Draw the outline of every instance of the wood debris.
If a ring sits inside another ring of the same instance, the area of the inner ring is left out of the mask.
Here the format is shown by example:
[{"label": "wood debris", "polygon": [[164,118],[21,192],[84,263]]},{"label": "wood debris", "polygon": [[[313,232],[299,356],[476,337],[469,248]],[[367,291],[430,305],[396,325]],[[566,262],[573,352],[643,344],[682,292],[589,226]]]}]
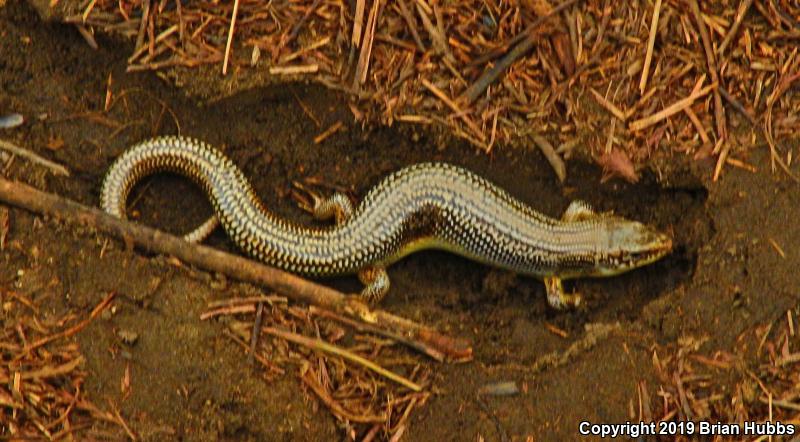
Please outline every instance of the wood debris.
[{"label": "wood debris", "polygon": [[[257,298],[240,298],[212,304],[202,318],[224,315],[235,317],[228,321],[229,331],[225,333],[245,350],[251,359],[259,363],[267,380],[295,373],[301,385],[337,418],[350,439],[363,440],[380,432],[386,440],[401,434],[407,426],[410,413],[425,403],[430,396],[431,372],[422,359],[405,350],[393,340],[371,333],[366,325],[338,315],[334,312],[316,307],[302,307],[281,302],[262,302]],[[262,316],[257,316],[257,305],[261,306]]]},{"label": "wood debris", "polygon": [[0,348],[0,440],[82,440],[102,438],[101,434],[109,435],[109,430],[117,431],[114,438],[135,440],[136,436],[118,413],[104,411],[92,403],[85,395],[83,387],[87,374],[84,368],[85,359],[76,343],[68,338],[82,329],[108,305],[114,294],[106,296],[87,319],[75,321],[73,313],[62,317],[50,317],[38,309],[36,301],[8,289],[0,288],[0,299],[4,318],[0,323]]},{"label": "wood debris", "polygon": [[[83,12],[65,21],[129,37],[136,45],[129,60],[131,71],[223,63],[239,69],[267,69],[270,73],[313,80],[353,95],[352,111],[358,118],[375,123],[432,124],[488,152],[493,145],[531,145],[529,133],[536,133],[556,146],[579,137],[583,141],[576,152],[597,159],[605,152],[606,135],[611,118],[627,122],[615,135],[615,147],[638,168],[657,156],[684,155],[688,158],[707,158],[708,145],[717,146],[714,176],[720,176],[727,161],[729,133],[752,132],[767,139],[773,164],[795,177],[788,164],[791,153],[789,139],[796,136],[800,120],[795,115],[800,104],[797,94],[786,94],[800,74],[796,46],[800,24],[800,6],[789,1],[755,2],[750,0],[623,2],[589,0],[500,2],[496,0],[471,0],[459,2],[359,0],[351,3],[298,0],[288,4],[256,0],[216,3],[162,3],[95,0]],[[708,78],[707,86],[697,89],[703,78]]]},{"label": "wood debris", "polygon": [[[676,422],[699,421],[731,423],[755,422],[762,423],[767,421],[798,425],[800,421],[800,393],[797,386],[800,357],[793,321],[798,309],[792,309],[765,326],[747,330],[736,340],[738,348],[730,350],[720,349],[705,355],[700,349],[706,339],[687,336],[678,339],[678,343],[665,346],[655,345],[652,358],[659,385],[649,391],[642,380],[638,393],[641,403],[638,419],[647,422]],[[742,358],[748,343],[760,342],[756,365],[746,364]],[[691,435],[676,436],[675,441],[695,440]],[[757,440],[767,440],[765,436]]]}]

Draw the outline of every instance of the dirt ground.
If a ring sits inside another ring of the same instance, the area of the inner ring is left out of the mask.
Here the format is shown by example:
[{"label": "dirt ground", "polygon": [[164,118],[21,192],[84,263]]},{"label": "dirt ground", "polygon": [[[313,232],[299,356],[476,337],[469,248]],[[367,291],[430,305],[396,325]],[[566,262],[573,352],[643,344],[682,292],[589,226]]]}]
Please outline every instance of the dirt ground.
[{"label": "dirt ground", "polygon": [[[579,421],[622,422],[636,417],[638,385],[644,380],[651,398],[658,398],[659,383],[652,362],[654,348],[689,337],[706,339],[699,351],[710,356],[720,350],[737,355],[743,366],[756,365],[757,329],[798,310],[800,215],[798,184],[770,171],[767,148],[753,149],[747,160],[758,172],[727,167],[718,183],[709,183],[714,163],[680,159],[661,177],[656,166],[636,186],[616,180],[599,185],[602,172],[594,165],[571,161],[567,182],[561,186],[539,151],[498,149],[489,157],[467,145],[440,141],[408,128],[362,128],[354,125],[345,98],[316,86],[296,85],[257,90],[205,105],[189,100],[155,73],[125,74],[127,47],[99,38],[100,50],[92,50],[72,27],[41,23],[35,13],[21,0],[11,0],[0,8],[0,115],[18,111],[27,118],[22,127],[0,131],[0,136],[66,166],[74,174],[66,179],[17,157],[5,171],[6,176],[96,207],[103,174],[114,158],[133,143],[156,134],[188,134],[219,146],[243,169],[268,207],[284,217],[305,222],[308,218],[287,196],[292,181],[312,176],[362,194],[388,172],[424,160],[440,160],[460,164],[492,180],[545,213],[557,216],[575,197],[673,233],[676,251],[656,264],[614,279],[576,281],[569,286],[584,294],[587,304],[579,311],[555,312],[547,307],[542,283],[488,268],[445,253],[425,252],[413,255],[388,270],[394,286],[381,307],[473,342],[474,360],[461,364],[426,363],[435,371],[434,396],[413,413],[404,440],[568,440],[576,438]],[[305,391],[289,366],[286,375],[268,382],[246,363],[246,355],[223,336],[224,323],[198,319],[209,301],[253,290],[202,272],[178,268],[164,258],[130,251],[102,235],[12,208],[8,247],[0,252],[0,283],[27,296],[52,315],[73,311],[85,314],[111,290],[119,292],[112,314],[94,322],[76,338],[87,359],[86,394],[100,403],[113,401],[142,440],[339,440],[344,437],[336,420]],[[141,222],[173,232],[187,231],[211,212],[202,193],[183,179],[158,175],[133,192]],[[479,398],[480,387],[499,381],[515,381],[523,390],[517,396]],[[347,128],[317,145],[313,138],[338,120]],[[123,400],[119,385],[127,364],[131,366],[131,395]],[[351,292],[359,286],[355,277],[325,282]],[[120,343],[119,330],[137,333],[140,339],[131,347]],[[233,251],[233,247],[219,231],[209,243]],[[104,111],[109,74],[115,99],[111,110]]]}]

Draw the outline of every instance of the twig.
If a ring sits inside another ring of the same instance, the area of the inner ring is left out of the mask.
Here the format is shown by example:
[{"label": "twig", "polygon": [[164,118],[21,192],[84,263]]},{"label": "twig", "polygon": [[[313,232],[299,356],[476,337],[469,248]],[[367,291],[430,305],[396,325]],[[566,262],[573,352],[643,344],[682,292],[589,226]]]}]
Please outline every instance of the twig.
[{"label": "twig", "polygon": [[566,177],[566,167],[563,160],[561,158],[555,151],[552,145],[543,137],[537,134],[530,134],[531,138],[540,149],[554,170],[560,182],[563,183]]},{"label": "twig", "polygon": [[353,31],[351,40],[354,47],[360,47],[362,35],[363,19],[365,8],[365,0],[357,0],[356,4],[354,20],[353,27]]},{"label": "twig", "polygon": [[[697,0],[688,0],[698,28],[699,30],[706,57],[708,70],[713,84],[720,85],[719,76],[715,55],[712,48],[710,37],[706,28]],[[725,117],[720,94],[716,87],[714,90],[714,107],[717,132],[717,136],[723,140],[727,138]]]},{"label": "twig", "polygon": [[214,272],[218,272],[240,280],[266,286],[294,300],[324,307],[386,329],[411,339],[420,341],[453,359],[460,360],[471,358],[472,349],[468,342],[443,335],[427,327],[378,309],[372,310],[359,299],[266,265],[203,245],[189,243],[178,237],[147,227],[116,218],[97,209],[88,207],[67,199],[40,191],[24,184],[13,182],[0,178],[0,201],[38,213],[52,215],[64,220],[82,225],[88,225],[100,231],[125,240],[151,252],[171,255],[183,261]]},{"label": "twig", "polygon": [[365,33],[362,40],[362,44],[352,88],[357,89],[359,85],[366,82],[371,57],[374,38],[379,13],[381,6],[381,0],[374,0],[373,6],[368,17]]},{"label": "twig", "polygon": [[46,159],[30,151],[4,140],[0,139],[0,148],[9,152],[15,155],[23,157],[33,162],[48,168],[54,173],[59,175],[70,176],[69,172],[65,167],[61,165]]},{"label": "twig", "polygon": [[[772,238],[768,238],[768,240],[773,247],[780,256],[785,259],[786,255],[784,251],[776,241]],[[786,361],[785,359],[778,365],[783,365]]]},{"label": "twig", "polygon": [[277,374],[282,375],[285,373],[285,370],[278,366],[273,363],[256,352],[251,352],[251,350],[247,343],[237,336],[231,331],[226,329],[222,332],[245,350],[245,352],[249,352],[252,357],[268,370]]},{"label": "twig", "polygon": [[727,34],[716,51],[719,56],[723,55],[727,47],[736,35],[741,24],[744,18],[752,4],[754,0],[743,0],[737,12],[737,14],[733,24],[730,28]]},{"label": "twig", "polygon": [[[4,250],[6,246],[7,239],[10,228],[10,218],[8,209],[4,206],[0,206],[0,251]],[[28,302],[25,304],[30,306]]]},{"label": "twig", "polygon": [[445,60],[451,63],[456,62],[451,52],[446,38],[435,25],[434,25],[429,16],[426,12],[421,2],[417,1],[415,3],[422,22],[423,26],[429,34],[434,48],[439,55],[443,56]]},{"label": "twig", "polygon": [[432,93],[449,107],[472,131],[475,136],[477,136],[481,143],[485,142],[486,138],[478,126],[471,120],[466,112],[462,111],[462,109],[442,91],[431,82],[424,78],[420,78],[420,82]]},{"label": "twig", "polygon": [[757,123],[756,120],[744,106],[724,88],[719,86],[719,91],[722,97],[737,111],[744,116],[751,125],[752,126],[756,126]]},{"label": "twig", "polygon": [[271,305],[274,303],[286,303],[287,299],[283,297],[271,295],[267,296],[260,295],[262,296],[241,297],[224,299],[210,302],[208,304],[208,308],[213,308],[238,305],[249,304],[263,303],[265,302]]},{"label": "twig", "polygon": [[532,49],[538,40],[538,36],[534,31],[549,20],[551,17],[582,0],[568,0],[554,8],[550,14],[546,16],[539,17],[520,34],[525,37],[517,44],[501,59],[490,69],[485,72],[467,89],[462,94],[457,101],[465,105],[470,105],[496,80],[516,61]]},{"label": "twig", "polygon": [[[143,47],[145,34],[147,28],[147,24],[149,21],[151,2],[150,0],[143,0],[142,15],[140,21],[135,45],[136,51],[134,51],[134,55],[141,48]],[[134,60],[133,56],[128,59],[129,65]]]},{"label": "twig", "polygon": [[382,367],[367,359],[340,347],[331,344],[319,339],[313,339],[294,333],[282,330],[272,327],[264,327],[262,331],[294,343],[303,346],[338,356],[360,365],[413,391],[418,392],[422,390],[422,386],[415,383]]},{"label": "twig", "polygon": [[628,116],[628,115],[604,97],[598,92],[593,88],[590,87],[589,90],[601,106],[602,106],[611,113],[617,118],[623,122],[625,122]]},{"label": "twig", "polygon": [[317,128],[321,128],[321,121],[317,118],[313,112],[304,102],[297,94],[293,87],[291,90],[294,97],[298,104],[301,108],[304,113],[310,118]]},{"label": "twig", "polygon": [[661,7],[661,0],[656,0],[654,7],[649,34],[644,64],[639,85],[640,94],[644,94],[646,88],[652,56],[658,25],[659,16]]},{"label": "twig", "polygon": [[800,70],[791,74],[781,75],[776,86],[767,101],[767,108],[764,114],[764,125],[763,130],[765,138],[770,148],[771,158],[771,167],[774,172],[776,163],[783,169],[785,173],[795,181],[800,183],[800,178],[790,170],[788,166],[778,154],[777,149],[777,142],[774,137],[773,130],[773,111],[774,105],[780,98],[790,87],[793,82],[800,78]]},{"label": "twig", "polygon": [[632,122],[629,127],[631,131],[639,131],[675,114],[690,106],[699,98],[701,98],[706,95],[712,90],[716,88],[716,84],[712,84],[696,92],[691,93],[689,96],[674,103],[661,111],[647,117]]},{"label": "twig", "polygon": [[406,0],[396,0],[399,7],[400,13],[403,18],[406,22],[408,29],[411,34],[414,41],[418,49],[423,53],[427,50],[418,32],[414,18],[405,1]]},{"label": "twig", "polygon": [[[154,44],[157,44],[164,40],[180,29],[178,25],[173,25],[159,34],[154,40]],[[128,62],[130,64],[137,60],[148,50],[148,46],[143,46],[138,49],[129,57]],[[106,113],[108,110],[106,108]]]},{"label": "twig", "polygon": [[312,43],[311,44],[281,58],[280,63],[287,63],[309,52],[313,51],[322,47],[328,44],[331,40],[331,36],[326,36]]},{"label": "twig", "polygon": [[282,42],[283,46],[289,45],[299,34],[303,27],[310,17],[318,7],[322,0],[314,0],[311,6],[307,8],[301,19],[297,21],[292,30],[283,43]]},{"label": "twig", "polygon": [[114,421],[122,427],[127,434],[130,439],[134,441],[138,441],[138,438],[122,417],[119,410],[111,404],[110,398],[109,403],[111,406],[113,412],[113,416],[115,417]]},{"label": "twig", "polygon": [[345,124],[340,120],[339,120],[324,131],[318,135],[313,140],[314,144],[319,144],[340,130]]},{"label": "twig", "polygon": [[[777,407],[783,408],[795,411],[800,411],[800,403],[796,403],[784,400],[772,399],[771,404]],[[767,404],[770,403],[769,398],[760,397],[759,400],[763,403]]]},{"label": "twig", "polygon": [[250,366],[252,364],[258,343],[259,338],[262,326],[264,303],[259,301],[258,305],[251,335],[250,346],[250,352],[248,357]]},{"label": "twig", "polygon": [[710,143],[711,141],[708,135],[706,130],[696,113],[692,110],[691,106],[685,108],[682,110],[686,113],[690,120],[694,125],[703,143]]},{"label": "twig", "polygon": [[229,59],[235,26],[237,18],[239,6],[239,0],[234,0],[231,21],[228,34],[224,55],[222,71],[222,75],[226,75]]},{"label": "twig", "polygon": [[[24,380],[33,380],[60,376],[71,372],[86,360],[83,356],[78,356],[78,357],[68,362],[57,366],[47,366],[38,370],[21,373],[20,379]],[[0,373],[0,383],[6,384],[9,380],[9,377]]]},{"label": "twig", "polygon": [[726,164],[745,170],[752,173],[756,173],[758,169],[754,166],[737,159],[728,157],[726,160]]},{"label": "twig", "polygon": [[597,34],[596,38],[591,50],[592,53],[595,54],[602,41],[607,27],[610,21],[612,14],[612,8],[607,4],[609,3],[613,3],[613,0],[609,0],[606,4],[603,10],[603,15]]},{"label": "twig", "polygon": [[79,33],[84,39],[91,49],[98,50],[99,46],[97,42],[92,34],[84,25],[80,24],[74,24]]},{"label": "twig", "polygon": [[440,362],[444,362],[444,355],[437,350],[418,341],[410,340],[401,335],[389,331],[363,322],[359,322],[337,314],[334,312],[313,306],[308,309],[312,314],[340,322],[360,332],[367,332],[387,337],[398,342],[414,349]]},{"label": "twig", "polygon": [[721,173],[723,167],[728,157],[730,150],[731,143],[724,143],[721,138],[719,142],[723,142],[723,145],[718,157],[712,179],[713,183],[717,181]]},{"label": "twig", "polygon": [[269,67],[269,73],[273,75],[294,75],[316,73],[319,69],[319,64],[311,64],[309,65],[279,66]]},{"label": "twig", "polygon": [[252,304],[247,304],[243,305],[237,305],[225,306],[213,309],[205,312],[200,315],[200,320],[206,320],[217,316],[224,315],[228,315],[246,313],[251,313],[256,311],[256,306]]}]

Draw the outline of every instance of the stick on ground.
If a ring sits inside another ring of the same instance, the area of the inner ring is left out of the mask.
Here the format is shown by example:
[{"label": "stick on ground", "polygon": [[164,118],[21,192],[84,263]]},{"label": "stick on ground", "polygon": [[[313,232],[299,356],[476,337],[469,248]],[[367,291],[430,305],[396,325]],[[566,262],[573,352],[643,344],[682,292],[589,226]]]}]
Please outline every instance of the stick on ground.
[{"label": "stick on ground", "polygon": [[4,140],[0,140],[0,149],[5,150],[11,153],[25,158],[35,163],[43,166],[49,169],[54,173],[59,175],[70,176],[69,171],[63,166],[46,159],[26,149]]},{"label": "stick on ground", "polygon": [[150,252],[172,255],[185,262],[207,270],[221,273],[237,279],[268,287],[294,300],[327,308],[389,330],[419,343],[421,348],[431,348],[435,350],[431,355],[440,353],[452,360],[465,360],[471,358],[472,349],[467,341],[443,335],[430,328],[377,309],[372,310],[359,300],[332,289],[269,266],[206,246],[189,243],[178,237],[164,232],[114,217],[98,209],[89,207],[59,196],[40,191],[27,185],[0,178],[0,201],[37,213],[51,215],[69,222],[92,227],[100,231],[132,243]]}]

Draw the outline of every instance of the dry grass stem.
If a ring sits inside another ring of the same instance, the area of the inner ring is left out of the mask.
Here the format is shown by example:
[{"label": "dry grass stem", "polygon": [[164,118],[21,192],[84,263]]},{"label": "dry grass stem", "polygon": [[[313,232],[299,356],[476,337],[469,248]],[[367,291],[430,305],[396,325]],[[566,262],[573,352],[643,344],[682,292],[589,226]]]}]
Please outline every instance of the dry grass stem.
[{"label": "dry grass stem", "polygon": [[644,63],[641,77],[639,87],[640,94],[644,94],[645,92],[652,59],[653,50],[655,42],[658,25],[659,16],[661,8],[661,0],[656,0],[655,3],[650,27]]},{"label": "dry grass stem", "polygon": [[233,10],[231,14],[230,26],[226,43],[223,62],[222,69],[222,74],[226,76],[227,71],[233,38],[237,17],[239,6],[239,0],[234,0]]}]

